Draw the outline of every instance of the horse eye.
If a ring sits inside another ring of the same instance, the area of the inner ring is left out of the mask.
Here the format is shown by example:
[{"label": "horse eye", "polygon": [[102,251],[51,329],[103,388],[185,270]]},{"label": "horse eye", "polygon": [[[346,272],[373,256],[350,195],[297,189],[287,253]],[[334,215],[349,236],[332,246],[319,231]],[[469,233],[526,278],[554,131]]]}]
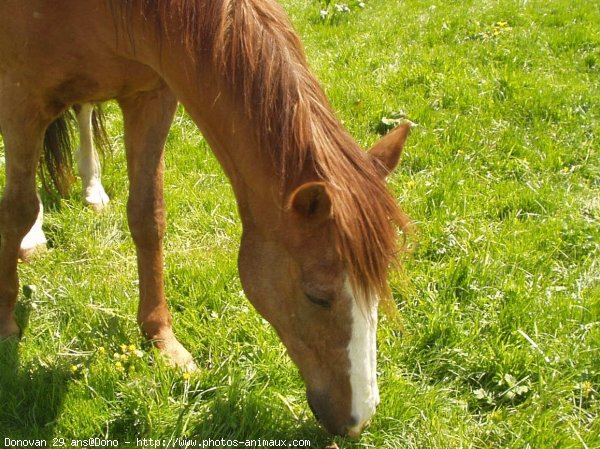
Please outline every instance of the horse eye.
[{"label": "horse eye", "polygon": [[306,296],[308,300],[314,304],[324,308],[330,308],[331,306],[331,300],[322,298],[309,294],[305,292],[305,296]]}]

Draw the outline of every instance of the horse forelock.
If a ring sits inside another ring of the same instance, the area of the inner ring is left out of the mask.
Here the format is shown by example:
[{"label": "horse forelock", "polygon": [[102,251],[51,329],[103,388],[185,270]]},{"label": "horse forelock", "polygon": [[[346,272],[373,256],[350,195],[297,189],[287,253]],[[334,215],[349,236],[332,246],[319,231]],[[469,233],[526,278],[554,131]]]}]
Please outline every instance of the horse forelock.
[{"label": "horse forelock", "polygon": [[[279,191],[284,196],[298,186],[307,171],[331,186],[334,228],[339,253],[347,265],[350,280],[357,294],[357,300],[367,302],[376,297],[388,298],[387,271],[399,252],[397,228],[406,230],[408,221],[367,156],[343,128],[335,116],[317,80],[309,70],[302,44],[283,10],[276,2],[256,0],[167,0],[160,2],[145,0],[128,0],[132,2],[140,1],[145,17],[155,17],[158,22],[156,29],[185,46],[198,60],[199,65],[209,57],[222,79],[237,98],[242,98],[247,117],[254,121],[257,139],[266,156],[271,159],[280,182]],[[173,22],[177,24],[178,30],[168,29]]]}]

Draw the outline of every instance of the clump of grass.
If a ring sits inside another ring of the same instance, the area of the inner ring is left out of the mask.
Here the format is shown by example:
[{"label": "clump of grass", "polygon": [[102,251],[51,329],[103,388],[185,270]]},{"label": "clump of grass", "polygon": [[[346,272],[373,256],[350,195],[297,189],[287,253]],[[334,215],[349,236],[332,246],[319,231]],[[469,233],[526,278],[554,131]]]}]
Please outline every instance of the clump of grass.
[{"label": "clump of grass", "polygon": [[365,7],[365,1],[353,0],[343,3],[338,3],[331,0],[323,0],[319,13],[320,20],[324,23],[331,24],[338,24],[343,19],[355,12]]}]

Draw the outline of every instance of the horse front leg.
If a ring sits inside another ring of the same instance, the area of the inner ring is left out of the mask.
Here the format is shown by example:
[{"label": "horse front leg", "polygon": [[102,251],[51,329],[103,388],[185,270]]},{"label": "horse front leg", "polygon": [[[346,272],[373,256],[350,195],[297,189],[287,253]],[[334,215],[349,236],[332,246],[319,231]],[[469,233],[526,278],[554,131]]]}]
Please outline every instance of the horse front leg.
[{"label": "horse front leg", "polygon": [[167,356],[171,363],[189,370],[195,368],[192,356],[178,341],[174,335],[171,323],[171,316],[165,300],[164,285],[162,242],[165,226],[165,208],[163,196],[163,154],[165,141],[174,116],[177,103],[171,92],[166,87],[118,100],[123,112],[128,171],[130,186],[127,207],[129,225],[136,248],[138,263],[140,298],[138,313],[138,322],[145,337],[151,340],[161,352]]},{"label": "horse front leg", "polygon": [[36,220],[39,205],[35,187],[36,168],[38,164],[43,142],[44,132],[51,119],[45,121],[36,104],[28,98],[16,97],[16,95],[7,95],[0,97],[0,121],[3,132],[6,160],[6,184],[4,194],[0,203],[0,338],[19,334],[20,330],[15,320],[14,312],[18,291],[17,263],[21,242]]}]

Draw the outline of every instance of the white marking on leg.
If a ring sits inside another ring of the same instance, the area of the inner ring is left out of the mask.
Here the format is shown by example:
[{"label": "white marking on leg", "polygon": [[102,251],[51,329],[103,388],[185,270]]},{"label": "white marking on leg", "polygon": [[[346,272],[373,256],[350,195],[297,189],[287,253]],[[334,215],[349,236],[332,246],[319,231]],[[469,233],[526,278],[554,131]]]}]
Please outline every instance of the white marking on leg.
[{"label": "white marking on leg", "polygon": [[39,209],[38,215],[36,221],[32,227],[23,239],[21,243],[19,254],[22,259],[31,256],[37,246],[44,246],[48,243],[42,228],[43,220],[43,206],[38,195]]},{"label": "white marking on leg", "polygon": [[356,425],[348,430],[348,436],[357,437],[373,415],[379,402],[379,394],[376,373],[376,339],[378,298],[374,298],[363,305],[359,304],[360,300],[348,283],[346,287],[352,294],[352,331],[348,349],[350,364],[350,381],[352,393],[352,417],[356,420]]},{"label": "white marking on leg", "polygon": [[102,209],[109,201],[109,198],[104,189],[101,183],[101,167],[98,155],[93,142],[92,121],[93,105],[89,104],[82,104],[77,117],[80,135],[80,148],[76,151],[76,156],[79,172],[82,179],[84,201],[98,210]]}]

